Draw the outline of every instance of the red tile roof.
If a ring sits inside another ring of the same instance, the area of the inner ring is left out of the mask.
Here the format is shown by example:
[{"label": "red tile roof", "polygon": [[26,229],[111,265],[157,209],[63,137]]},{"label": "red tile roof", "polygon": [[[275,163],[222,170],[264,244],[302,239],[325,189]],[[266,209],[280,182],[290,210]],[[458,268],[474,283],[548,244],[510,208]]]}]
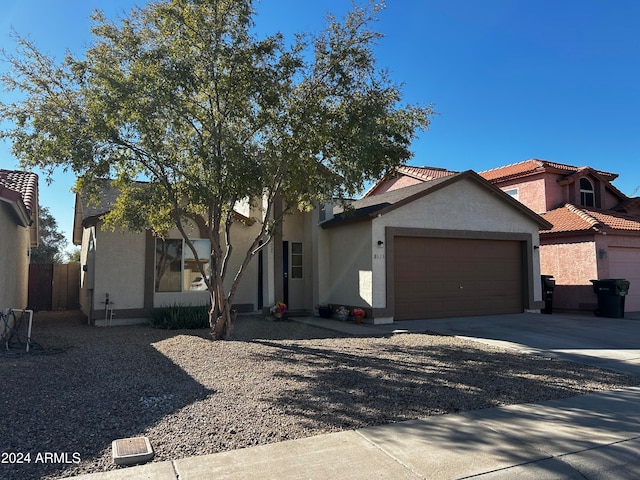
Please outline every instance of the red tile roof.
[{"label": "red tile roof", "polygon": [[482,177],[494,183],[500,181],[504,181],[544,172],[550,172],[568,175],[587,169],[592,170],[607,180],[611,181],[618,177],[618,174],[602,171],[594,170],[587,166],[579,167],[536,159],[528,160],[485,171],[479,173]]},{"label": "red tile roof", "polygon": [[640,232],[640,217],[633,216],[609,210],[603,210],[592,208],[578,207],[571,204],[565,204],[564,206],[540,215],[546,220],[553,224],[553,229],[542,231],[540,234],[596,231],[629,231]]},{"label": "red tile roof", "polygon": [[38,175],[32,173],[20,171],[0,170],[0,195],[10,200],[15,201],[19,198],[23,203],[30,214],[37,210]]},{"label": "red tile roof", "polygon": [[[459,173],[442,168],[424,166],[420,167],[408,166],[404,165],[397,168],[377,181],[362,197],[374,196],[385,192],[391,190],[398,188],[398,186],[393,186],[398,177],[408,177],[419,182],[429,181],[442,178]],[[402,185],[403,187],[408,185]]]},{"label": "red tile roof", "polygon": [[421,167],[405,166],[407,165],[396,168],[398,173],[406,175],[422,180],[431,180],[441,178],[455,174],[460,172],[450,171],[443,168],[430,167],[426,166]]}]

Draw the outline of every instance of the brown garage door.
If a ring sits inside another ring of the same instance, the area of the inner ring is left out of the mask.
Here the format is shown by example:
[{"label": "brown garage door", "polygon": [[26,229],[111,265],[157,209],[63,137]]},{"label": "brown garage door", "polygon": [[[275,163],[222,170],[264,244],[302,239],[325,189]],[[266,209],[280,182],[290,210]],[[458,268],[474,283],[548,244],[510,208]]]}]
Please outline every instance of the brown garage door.
[{"label": "brown garage door", "polygon": [[444,238],[396,237],[394,257],[395,297],[395,318],[399,320],[510,313],[523,312],[523,266],[521,242],[517,241]]}]

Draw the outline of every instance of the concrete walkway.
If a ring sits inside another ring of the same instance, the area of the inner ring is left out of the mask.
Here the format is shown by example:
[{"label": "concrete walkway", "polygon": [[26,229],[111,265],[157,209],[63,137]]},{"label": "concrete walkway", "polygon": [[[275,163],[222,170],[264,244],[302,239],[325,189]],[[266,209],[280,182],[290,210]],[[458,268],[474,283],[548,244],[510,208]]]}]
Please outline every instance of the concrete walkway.
[{"label": "concrete walkway", "polygon": [[[636,387],[537,403],[516,405],[440,416],[301,439],[202,456],[159,462],[77,477],[81,479],[102,480],[150,479],[165,480],[220,479],[456,479],[474,477],[485,479],[640,479],[640,387]],[[451,334],[539,354],[552,355],[640,375],[640,321],[629,319],[610,320],[535,314],[403,322],[383,326],[361,325],[314,318],[295,320],[355,335],[384,335],[406,331]]]},{"label": "concrete walkway", "polygon": [[86,480],[105,480],[150,479],[159,480],[254,479],[455,479],[474,477],[485,479],[640,479],[640,387],[620,390],[532,404],[516,405],[434,417],[301,439],[202,456],[154,463],[77,477]]}]

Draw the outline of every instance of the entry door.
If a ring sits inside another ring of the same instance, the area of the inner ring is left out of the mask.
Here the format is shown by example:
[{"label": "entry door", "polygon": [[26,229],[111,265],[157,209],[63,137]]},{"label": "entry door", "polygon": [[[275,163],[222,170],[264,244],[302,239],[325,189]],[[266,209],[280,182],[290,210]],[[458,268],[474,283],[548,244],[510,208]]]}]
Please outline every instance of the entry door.
[{"label": "entry door", "polygon": [[283,249],[283,302],[289,306],[289,245],[289,241],[282,241]]}]

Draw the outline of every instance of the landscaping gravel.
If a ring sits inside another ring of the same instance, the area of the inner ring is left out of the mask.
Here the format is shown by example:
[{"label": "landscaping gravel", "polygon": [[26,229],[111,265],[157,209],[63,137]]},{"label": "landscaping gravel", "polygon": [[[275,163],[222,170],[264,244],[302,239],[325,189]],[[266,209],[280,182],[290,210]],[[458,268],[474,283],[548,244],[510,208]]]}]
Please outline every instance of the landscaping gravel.
[{"label": "landscaping gravel", "polygon": [[[498,348],[452,337],[423,334],[401,334],[379,337],[353,337],[291,321],[271,322],[259,317],[239,317],[231,340],[214,342],[207,339],[207,330],[158,330],[147,326],[95,327],[84,325],[78,312],[46,312],[35,315],[32,338],[42,346],[29,353],[0,353],[0,370],[4,379],[0,388],[0,456],[0,479],[55,478],[114,469],[111,456],[112,440],[141,435],[148,436],[155,451],[154,461],[169,460],[433,415],[558,398],[640,384],[640,378]],[[19,455],[29,454],[29,462],[17,463]]]}]

